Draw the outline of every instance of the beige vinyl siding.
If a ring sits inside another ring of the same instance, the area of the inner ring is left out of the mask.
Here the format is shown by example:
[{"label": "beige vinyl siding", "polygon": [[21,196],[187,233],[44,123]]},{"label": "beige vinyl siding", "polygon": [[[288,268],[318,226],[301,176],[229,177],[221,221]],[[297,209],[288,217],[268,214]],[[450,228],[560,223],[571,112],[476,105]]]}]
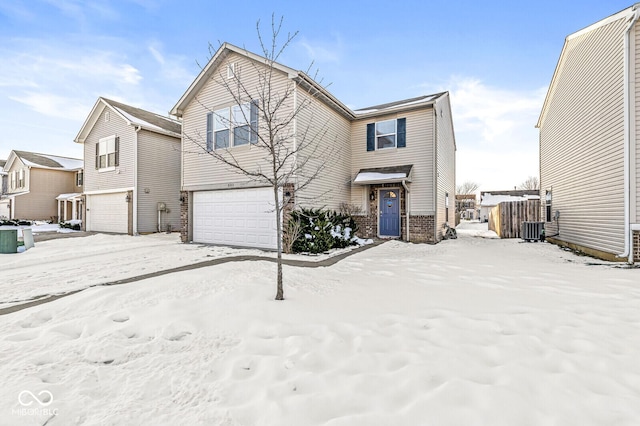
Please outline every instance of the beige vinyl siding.
[{"label": "beige vinyl siding", "polygon": [[[567,39],[559,67],[555,76],[553,91],[547,101],[546,112],[540,124],[540,147],[541,193],[544,201],[545,190],[552,189],[552,211],[560,211],[560,240],[611,253],[618,253],[624,251],[624,172],[623,69],[623,34],[625,27],[625,21],[621,19]],[[547,235],[557,232],[555,224],[547,224]]]},{"label": "beige vinyl siding", "polygon": [[[16,157],[11,166],[6,172],[8,173],[7,177],[8,183],[8,194],[15,193],[23,192],[29,190],[29,185],[30,181],[29,170],[24,164],[20,158]],[[21,169],[24,170],[25,177],[23,186],[18,184],[18,177],[14,178],[13,179],[14,173],[19,173]]]},{"label": "beige vinyl siding", "polygon": [[631,196],[632,214],[630,219],[634,223],[640,223],[640,29],[637,22],[633,27],[631,48],[634,53],[634,60],[631,67],[631,74],[633,78],[635,92],[630,94],[634,107],[634,121],[632,122],[635,126],[635,138],[632,138],[631,145],[631,188]]},{"label": "beige vinyl siding", "polygon": [[[352,122],[351,139],[351,156],[352,160],[351,171],[353,180],[360,169],[369,168],[406,165],[413,164],[412,181],[409,185],[411,193],[410,208],[410,215],[433,215],[435,210],[434,165],[434,125],[433,108],[428,108],[377,116],[376,117],[359,119]],[[367,152],[366,135],[367,124],[391,119],[406,118],[406,148],[391,148]],[[364,193],[368,190],[368,186],[352,185],[352,191],[351,202],[364,208],[363,203],[366,199]]]},{"label": "beige vinyl siding", "polygon": [[[108,108],[104,107],[98,119],[87,136],[84,145],[84,159],[85,163],[84,192],[109,190],[121,188],[130,188],[134,186],[134,152],[135,132],[134,128],[126,123],[126,121]],[[100,139],[114,135],[119,137],[119,166],[115,170],[100,172],[95,168],[95,154],[96,144]],[[105,121],[105,114],[109,110],[109,121]]]},{"label": "beige vinyl siding", "polygon": [[138,216],[138,232],[143,233],[156,232],[158,219],[157,202],[164,202],[171,212],[162,214],[162,227],[161,231],[165,231],[168,223],[173,230],[179,230],[180,223],[180,139],[143,130],[138,133],[138,186],[137,190],[138,198],[137,208]]},{"label": "beige vinyl siding", "polygon": [[49,220],[58,216],[56,197],[63,193],[68,193],[72,192],[75,185],[74,179],[75,172],[34,168],[31,168],[28,172],[30,183],[29,193],[22,195],[16,197],[14,205],[14,218],[20,219],[41,220]]},{"label": "beige vinyl siding", "polygon": [[[451,227],[455,226],[455,156],[456,152],[452,118],[450,112],[449,96],[447,95],[439,100],[435,105],[435,109],[437,128],[437,162],[436,166],[437,194],[437,198],[436,239],[441,240],[444,223],[448,222]],[[446,199],[447,193],[449,202],[448,207],[448,218],[446,215],[447,210]]]},{"label": "beige vinyl siding", "polygon": [[[238,103],[221,82],[233,84],[233,80],[227,80],[227,64],[235,63],[235,69],[246,89],[251,91],[250,96],[241,96],[244,102],[258,99],[259,74],[256,68],[260,66],[244,56],[232,53],[222,63],[218,69],[214,71],[212,78],[205,84],[198,94],[186,107],[183,114],[183,138],[182,143],[183,151],[182,166],[183,170],[182,183],[184,190],[225,189],[257,185],[229,166],[217,161],[206,152],[206,119],[207,113],[220,108],[236,105]],[[229,151],[243,167],[255,169],[259,166],[264,170],[271,170],[271,164],[266,159],[266,151],[248,143],[248,145],[230,148]],[[283,72],[273,69],[272,93],[273,99],[283,95],[292,83]],[[281,117],[290,112],[293,104],[293,96],[280,111]],[[264,119],[260,113],[259,121],[260,133],[264,135]]]},{"label": "beige vinyl siding", "polygon": [[301,105],[310,105],[301,111],[296,120],[296,143],[303,148],[299,154],[299,160],[303,161],[308,156],[312,157],[299,177],[298,183],[303,182],[322,168],[322,170],[303,191],[296,191],[296,205],[306,207],[325,207],[329,209],[338,210],[341,203],[350,203],[351,157],[350,137],[351,133],[351,122],[325,104],[310,96],[303,90],[297,87],[297,102]]}]

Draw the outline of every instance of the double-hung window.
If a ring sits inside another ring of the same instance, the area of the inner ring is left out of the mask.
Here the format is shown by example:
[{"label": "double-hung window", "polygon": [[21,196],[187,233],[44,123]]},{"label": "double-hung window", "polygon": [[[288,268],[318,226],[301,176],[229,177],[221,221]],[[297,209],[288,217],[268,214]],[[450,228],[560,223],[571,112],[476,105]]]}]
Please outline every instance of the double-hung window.
[{"label": "double-hung window", "polygon": [[96,161],[95,168],[99,170],[110,170],[119,165],[119,138],[115,136],[110,136],[105,138],[100,139],[98,143],[96,143],[96,155],[95,159]]},{"label": "double-hung window", "polygon": [[83,186],[83,171],[79,171],[77,172],[76,173],[76,186],[79,186],[77,187]]},{"label": "double-hung window", "polygon": [[387,120],[367,124],[367,151],[373,151],[394,148],[402,148],[406,147],[406,118]]},{"label": "double-hung window", "polygon": [[219,109],[207,114],[207,130],[206,145],[207,151],[222,149],[256,143],[257,139],[258,112],[257,103],[254,101]]},{"label": "double-hung window", "polygon": [[546,206],[546,222],[552,222],[553,218],[552,217],[552,191],[553,190],[550,189],[546,190],[545,198]]}]

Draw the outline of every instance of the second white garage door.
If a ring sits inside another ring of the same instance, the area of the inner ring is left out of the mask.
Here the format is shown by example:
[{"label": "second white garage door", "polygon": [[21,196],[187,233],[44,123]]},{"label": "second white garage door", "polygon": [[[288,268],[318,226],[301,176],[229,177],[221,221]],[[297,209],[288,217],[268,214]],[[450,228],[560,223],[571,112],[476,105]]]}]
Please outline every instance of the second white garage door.
[{"label": "second white garage door", "polygon": [[93,195],[87,195],[87,230],[90,231],[120,233],[128,234],[128,204],[126,201],[126,192],[121,193],[117,193]]},{"label": "second white garage door", "polygon": [[193,238],[194,242],[272,249],[277,249],[277,237],[272,188],[253,188],[249,189],[211,191],[199,191],[193,193]]}]

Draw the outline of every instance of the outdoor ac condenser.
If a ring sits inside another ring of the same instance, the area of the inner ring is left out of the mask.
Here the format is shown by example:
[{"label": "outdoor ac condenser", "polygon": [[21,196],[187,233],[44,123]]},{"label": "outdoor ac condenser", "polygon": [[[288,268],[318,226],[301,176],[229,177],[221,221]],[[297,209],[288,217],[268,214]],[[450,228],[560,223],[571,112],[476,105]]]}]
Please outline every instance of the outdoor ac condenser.
[{"label": "outdoor ac condenser", "polygon": [[523,222],[522,227],[522,239],[526,241],[535,241],[535,242],[544,240],[544,222]]}]

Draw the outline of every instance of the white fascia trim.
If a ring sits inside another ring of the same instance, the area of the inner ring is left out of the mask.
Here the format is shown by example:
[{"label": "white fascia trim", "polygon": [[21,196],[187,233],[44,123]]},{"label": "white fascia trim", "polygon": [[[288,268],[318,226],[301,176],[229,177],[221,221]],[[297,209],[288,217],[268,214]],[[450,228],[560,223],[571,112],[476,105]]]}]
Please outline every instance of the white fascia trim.
[{"label": "white fascia trim", "polygon": [[124,192],[132,191],[135,189],[132,187],[123,187],[125,188],[121,188],[106,190],[102,190],[86,191],[82,194],[84,195],[93,195],[108,194]]},{"label": "white fascia trim", "polygon": [[567,40],[573,39],[596,29],[609,24],[618,20],[626,18],[631,18],[630,12],[632,14],[636,6],[634,5],[597,22],[567,36]]},{"label": "white fascia trim", "polygon": [[640,223],[635,223],[637,224],[631,224],[630,228],[631,228],[632,231],[640,231]]}]

